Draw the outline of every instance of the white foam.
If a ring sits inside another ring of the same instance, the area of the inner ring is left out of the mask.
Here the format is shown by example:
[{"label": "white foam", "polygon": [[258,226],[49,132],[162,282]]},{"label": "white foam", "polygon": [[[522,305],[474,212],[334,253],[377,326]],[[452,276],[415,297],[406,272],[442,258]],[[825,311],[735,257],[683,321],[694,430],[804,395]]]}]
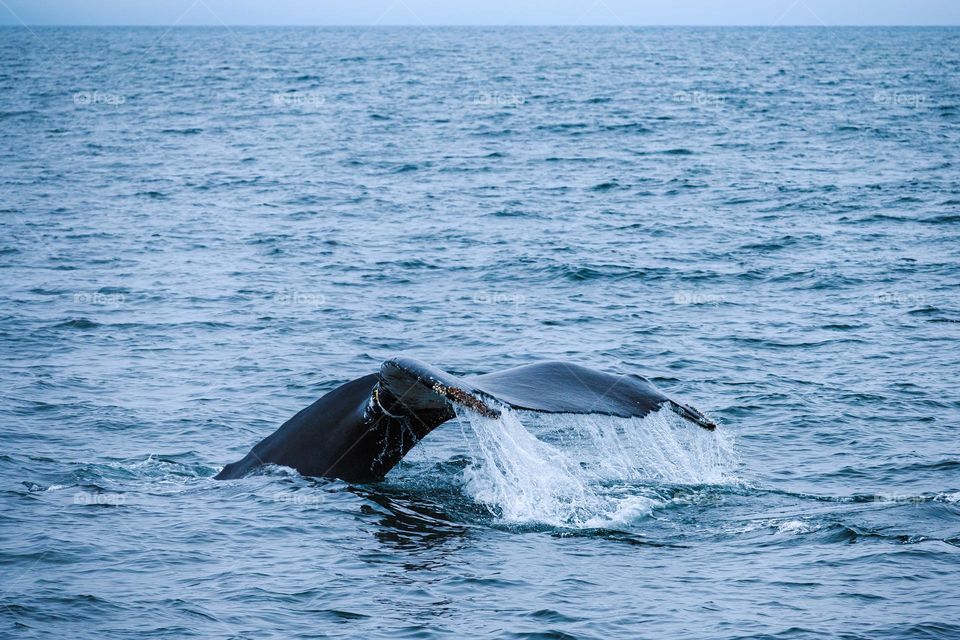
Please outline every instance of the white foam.
[{"label": "white foam", "polygon": [[657,500],[637,495],[623,497],[612,502],[612,511],[596,515],[588,519],[583,525],[588,528],[607,528],[622,525],[628,525],[650,515],[653,509],[663,504]]},{"label": "white foam", "polygon": [[649,515],[660,502],[637,493],[643,480],[682,484],[716,484],[736,481],[732,471],[736,465],[732,444],[723,431],[707,432],[664,410],[641,419],[567,414],[519,414],[505,407],[499,419],[489,419],[467,411],[460,416],[461,429],[472,452],[472,463],[463,471],[464,490],[504,521],[514,523],[539,523],[569,527],[604,527],[625,524]]},{"label": "white foam", "polygon": [[816,529],[814,526],[801,520],[790,520],[776,525],[778,533],[784,534],[797,535],[808,533]]},{"label": "white foam", "polygon": [[818,530],[820,525],[796,519],[787,520],[767,519],[761,519],[749,522],[741,526],[729,529],[728,532],[734,534],[742,534],[751,533],[758,530],[774,531],[778,534],[785,535],[803,535]]}]

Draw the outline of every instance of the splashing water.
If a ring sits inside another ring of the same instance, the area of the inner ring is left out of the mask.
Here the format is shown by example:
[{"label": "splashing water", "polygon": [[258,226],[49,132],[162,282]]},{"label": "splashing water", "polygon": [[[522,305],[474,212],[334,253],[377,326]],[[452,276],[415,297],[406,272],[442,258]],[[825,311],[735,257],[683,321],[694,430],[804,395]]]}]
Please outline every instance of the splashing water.
[{"label": "splashing water", "polygon": [[577,457],[581,466],[589,467],[598,478],[608,481],[656,481],[674,484],[727,484],[738,479],[732,474],[737,462],[732,443],[726,430],[707,431],[681,418],[667,408],[642,418],[623,418],[599,415],[547,414],[528,414],[546,429],[541,434],[543,441],[558,441],[564,450]]},{"label": "splashing water", "polygon": [[643,481],[677,484],[723,484],[737,481],[732,472],[737,463],[730,437],[722,431],[710,432],[693,426],[666,409],[641,419],[594,415],[517,413],[505,407],[497,420],[466,411],[459,414],[459,422],[473,454],[473,463],[463,471],[464,490],[507,523],[537,522],[556,526],[593,528],[625,523],[650,514],[659,501],[637,494]]}]

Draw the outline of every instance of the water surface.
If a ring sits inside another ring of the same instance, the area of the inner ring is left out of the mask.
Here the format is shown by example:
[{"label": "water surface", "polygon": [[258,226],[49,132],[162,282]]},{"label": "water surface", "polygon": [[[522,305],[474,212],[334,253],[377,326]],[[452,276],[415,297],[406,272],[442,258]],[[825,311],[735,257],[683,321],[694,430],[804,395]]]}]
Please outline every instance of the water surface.
[{"label": "water surface", "polygon": [[[435,637],[567,638],[740,637],[950,638],[960,636],[960,402],[958,398],[960,247],[960,32],[956,29],[363,28],[321,29],[0,29],[0,341],[2,345],[0,614],[5,635],[90,638]],[[476,374],[547,358],[647,376],[721,423],[714,437],[657,414],[643,421],[507,415],[496,423],[468,415],[437,430],[382,483],[361,486],[304,478],[279,467],[239,481],[215,482],[211,477],[303,406],[401,352],[460,374]]]}]

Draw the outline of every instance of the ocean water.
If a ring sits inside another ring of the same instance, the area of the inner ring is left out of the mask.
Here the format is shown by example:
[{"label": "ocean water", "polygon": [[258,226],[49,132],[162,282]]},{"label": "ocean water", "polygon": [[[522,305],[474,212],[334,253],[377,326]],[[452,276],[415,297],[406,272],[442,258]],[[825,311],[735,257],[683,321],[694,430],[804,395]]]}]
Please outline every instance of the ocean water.
[{"label": "ocean water", "polygon": [[[959,29],[415,28],[261,29],[247,28],[0,29],[0,507],[0,632],[4,637],[137,638],[429,638],[477,636],[504,638],[960,638],[960,64]],[[458,374],[480,373],[548,358],[643,375],[720,422],[713,435],[659,413],[642,420],[507,413],[496,422],[467,414],[437,430],[381,483],[353,486],[272,468],[242,480],[217,482],[211,476],[315,398],[402,352]]]}]

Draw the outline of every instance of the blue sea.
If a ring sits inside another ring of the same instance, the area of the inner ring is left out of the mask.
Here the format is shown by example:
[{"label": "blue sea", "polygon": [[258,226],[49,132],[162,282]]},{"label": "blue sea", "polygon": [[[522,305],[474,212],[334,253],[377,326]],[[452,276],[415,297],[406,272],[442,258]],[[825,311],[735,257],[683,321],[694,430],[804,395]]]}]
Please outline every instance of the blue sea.
[{"label": "blue sea", "polygon": [[[0,28],[0,636],[35,638],[958,638],[960,623],[960,28],[28,28]],[[719,423],[712,434],[658,413],[641,420],[506,412],[498,421],[465,414],[431,433],[383,482],[363,485],[304,477],[274,466],[241,480],[213,481],[214,474],[319,396],[402,353],[459,375],[479,374],[546,359],[566,360],[609,372],[641,374]]]}]

